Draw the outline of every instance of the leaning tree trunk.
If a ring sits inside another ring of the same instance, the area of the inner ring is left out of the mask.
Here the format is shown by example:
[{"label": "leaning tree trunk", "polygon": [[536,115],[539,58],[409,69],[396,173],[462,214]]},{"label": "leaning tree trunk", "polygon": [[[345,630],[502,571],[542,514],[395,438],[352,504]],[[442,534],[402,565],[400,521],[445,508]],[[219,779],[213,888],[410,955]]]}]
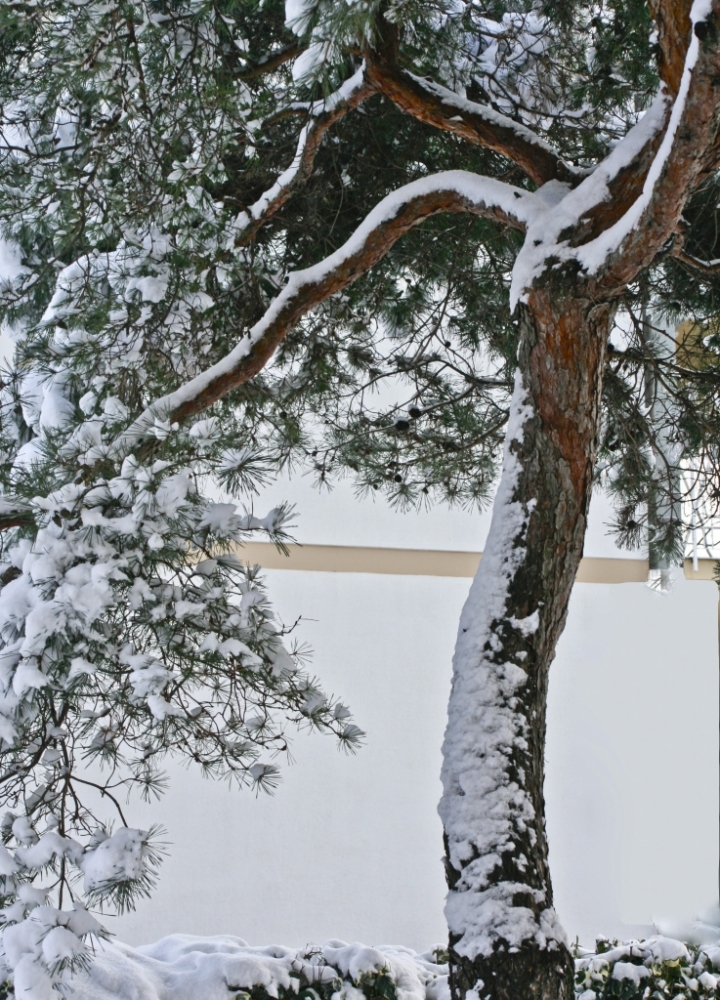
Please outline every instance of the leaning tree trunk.
[{"label": "leaning tree trunk", "polygon": [[520,339],[519,361],[505,446],[504,464],[485,552],[460,620],[445,743],[440,812],[444,827],[448,897],[446,911],[450,935],[450,978],[453,1000],[570,1000],[573,990],[573,963],[553,905],[545,824],[543,789],[548,671],[566,619],[569,598],[582,553],[590,496],[599,418],[602,373],[609,328],[609,310],[578,298],[555,303],[548,289],[540,289],[519,307]]}]

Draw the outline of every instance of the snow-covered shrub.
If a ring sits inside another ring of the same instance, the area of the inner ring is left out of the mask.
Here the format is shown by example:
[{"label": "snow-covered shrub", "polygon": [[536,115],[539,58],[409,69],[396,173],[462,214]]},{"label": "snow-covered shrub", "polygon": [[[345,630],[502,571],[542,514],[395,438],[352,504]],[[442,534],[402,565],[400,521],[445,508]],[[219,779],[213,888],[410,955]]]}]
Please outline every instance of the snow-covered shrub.
[{"label": "snow-covered shrub", "polygon": [[[419,954],[402,947],[371,947],[332,940],[321,946],[297,950],[278,946],[252,948],[239,938],[224,936],[203,938],[174,934],[148,946],[136,948],[106,942],[99,947],[93,963],[77,974],[72,983],[72,1000],[449,1000],[446,966],[438,964],[436,953]],[[21,992],[14,993],[9,982],[9,1000],[21,1000]]]},{"label": "snow-covered shrub", "polygon": [[720,997],[720,943],[699,945],[688,944],[666,937],[659,936],[641,940],[622,943],[601,939],[597,942],[595,951],[578,948],[576,954],[576,1000],[669,1000],[712,998]]}]

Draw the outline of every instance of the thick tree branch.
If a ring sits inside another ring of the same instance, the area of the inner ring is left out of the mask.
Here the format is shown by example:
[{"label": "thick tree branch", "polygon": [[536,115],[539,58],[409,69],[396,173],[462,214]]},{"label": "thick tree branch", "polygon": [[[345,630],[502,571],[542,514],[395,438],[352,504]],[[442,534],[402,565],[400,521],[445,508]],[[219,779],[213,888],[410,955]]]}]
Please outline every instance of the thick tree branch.
[{"label": "thick tree branch", "polygon": [[657,154],[671,107],[671,101],[677,97],[684,69],[691,33],[691,26],[689,12],[692,0],[649,0],[652,12],[656,22],[658,35],[658,59],[659,73],[664,85],[661,96],[665,98],[665,117],[661,125],[642,147],[634,158],[622,167],[608,183],[608,197],[598,202],[582,221],[582,225],[573,235],[572,240],[575,245],[591,241],[614,225],[623,217],[642,194],[646,179]]},{"label": "thick tree branch", "polygon": [[426,218],[443,212],[475,214],[523,229],[543,207],[536,195],[503,182],[464,171],[447,171],[410,183],[382,200],[343,246],[318,264],[290,274],[286,286],[243,340],[221,361],[174,392],[158,400],[139,417],[115,444],[117,450],[136,446],[139,440],[150,436],[156,419],[173,422],[181,421],[202,411],[257,374],[265,365],[291,328],[309,311],[362,276],[386,254],[400,237]]},{"label": "thick tree branch", "polygon": [[692,6],[692,0],[648,0],[651,13],[656,26],[658,51],[658,64],[659,74],[672,96],[676,96],[679,90],[691,35],[690,11]]},{"label": "thick tree branch", "polygon": [[245,245],[251,241],[259,230],[289,199],[296,189],[308,179],[312,172],[315,157],[326,132],[346,114],[374,94],[374,87],[366,80],[364,64],[343,86],[325,100],[316,103],[310,111],[310,119],[301,131],[293,162],[278,178],[274,184],[251,206],[240,214],[236,222],[238,228],[236,246]]},{"label": "thick tree branch", "polygon": [[532,287],[552,281],[558,267],[565,265],[587,275],[587,292],[596,303],[616,298],[655,258],[681,225],[681,214],[690,195],[706,174],[709,151],[717,145],[720,98],[720,0],[713,0],[707,19],[695,25],[680,89],[671,107],[662,92],[640,122],[581,185],[563,195],[550,211],[529,227],[527,238],[514,267],[511,293],[514,304]]},{"label": "thick tree branch", "polygon": [[[586,191],[593,190],[593,195],[588,199],[583,213],[566,236],[575,247],[589,243],[616,224],[631,208],[641,196],[648,174],[660,147],[672,108],[667,95],[663,89],[657,96],[653,104],[637,124],[599,165],[581,187]],[[583,198],[578,188],[579,201]]]},{"label": "thick tree branch", "polygon": [[603,256],[607,262],[599,270],[598,289],[605,293],[622,289],[647,267],[681,223],[681,215],[687,201],[706,173],[708,152],[717,146],[719,130],[718,109],[720,105],[720,0],[712,0],[707,16],[695,22],[681,83],[664,136],[645,181],[641,195],[622,218],[596,241],[596,246],[589,248],[591,260]]},{"label": "thick tree branch", "polygon": [[565,162],[559,153],[527,127],[500,113],[490,106],[475,103],[459,96],[449,89],[405,71],[397,64],[397,42],[391,26],[386,26],[387,37],[375,51],[367,51],[366,56],[368,78],[380,92],[406,113],[428,124],[456,135],[468,142],[489,148],[513,161],[539,186],[553,179],[575,184],[584,174]]}]

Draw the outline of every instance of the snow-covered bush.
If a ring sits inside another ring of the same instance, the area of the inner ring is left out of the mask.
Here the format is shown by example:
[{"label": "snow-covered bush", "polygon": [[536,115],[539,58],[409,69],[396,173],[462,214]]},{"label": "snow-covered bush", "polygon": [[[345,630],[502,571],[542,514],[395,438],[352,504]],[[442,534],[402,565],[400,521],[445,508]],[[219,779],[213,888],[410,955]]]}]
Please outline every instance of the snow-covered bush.
[{"label": "snow-covered bush", "polygon": [[595,951],[578,948],[576,952],[576,1000],[675,1000],[694,998],[717,998],[720,994],[720,943],[699,945],[688,944],[666,937],[659,936],[641,940],[622,943],[599,939]]},{"label": "snow-covered bush", "polygon": [[[439,964],[436,952],[419,954],[402,947],[371,947],[332,940],[321,946],[295,950],[279,946],[251,947],[239,938],[224,936],[201,938],[188,935],[171,935],[154,944],[134,949],[121,944],[103,944],[98,950],[93,964],[72,979],[72,1000],[449,1000],[446,966]],[[7,982],[9,1000],[21,1000],[22,992]]]}]

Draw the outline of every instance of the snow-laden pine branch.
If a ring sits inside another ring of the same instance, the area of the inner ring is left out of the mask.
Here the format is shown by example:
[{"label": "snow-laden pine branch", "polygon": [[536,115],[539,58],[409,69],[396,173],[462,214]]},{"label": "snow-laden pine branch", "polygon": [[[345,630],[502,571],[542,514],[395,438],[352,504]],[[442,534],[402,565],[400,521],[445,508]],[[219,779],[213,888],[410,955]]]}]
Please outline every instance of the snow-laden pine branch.
[{"label": "snow-laden pine branch", "polygon": [[260,319],[228,355],[198,376],[153,403],[130,426],[116,442],[117,451],[131,447],[148,434],[157,420],[173,423],[203,410],[261,370],[282,339],[300,318],[331,295],[336,294],[355,281],[381,260],[399,238],[414,226],[433,215],[443,212],[475,214],[523,229],[543,211],[544,205],[535,194],[496,179],[457,170],[443,172],[414,181],[389,194],[378,203],[343,246],[317,264],[289,273],[285,286]]}]

